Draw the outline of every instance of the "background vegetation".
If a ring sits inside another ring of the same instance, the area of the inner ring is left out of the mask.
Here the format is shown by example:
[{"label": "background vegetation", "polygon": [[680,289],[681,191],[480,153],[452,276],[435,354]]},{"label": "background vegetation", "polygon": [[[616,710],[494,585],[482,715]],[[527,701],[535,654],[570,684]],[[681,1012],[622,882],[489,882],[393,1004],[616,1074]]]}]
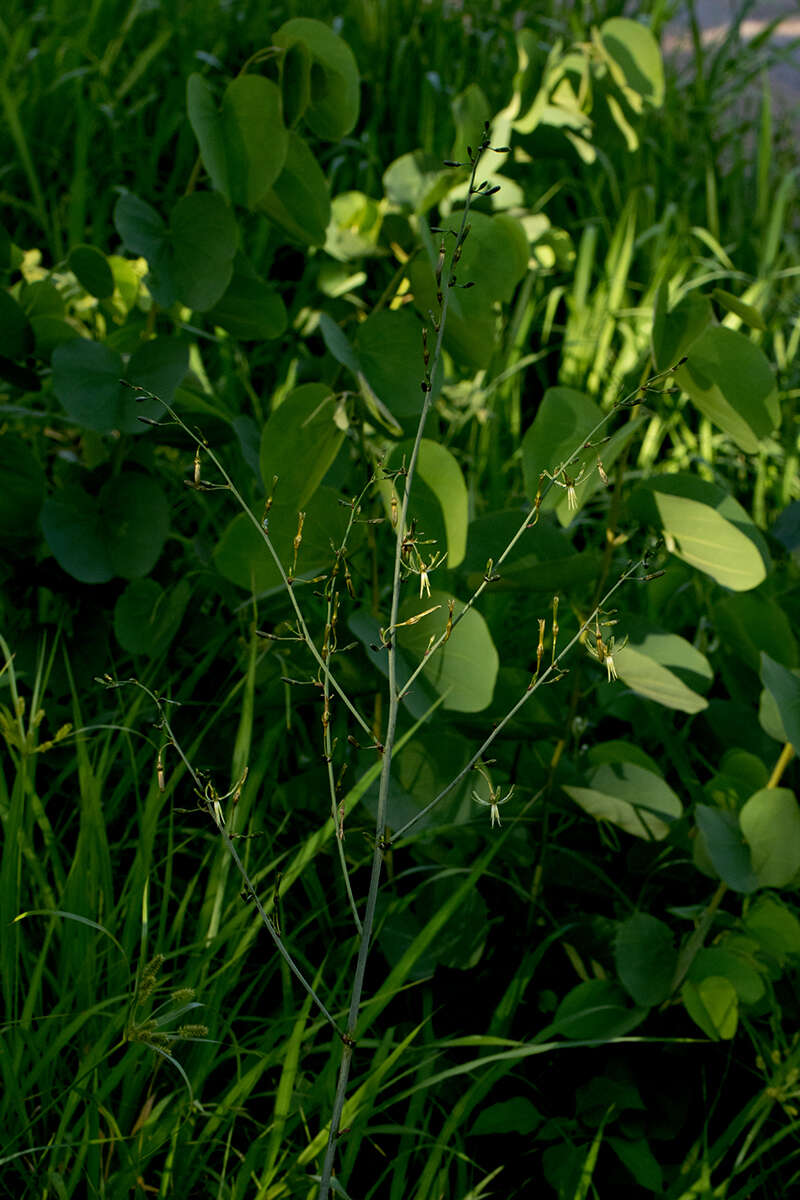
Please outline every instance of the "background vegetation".
[{"label": "background vegetation", "polygon": [[[34,11],[12,0],[1,16],[0,404],[2,957],[0,1191],[18,1197],[128,1196],[307,1197],[318,1195],[373,856],[391,641],[401,696],[375,923],[332,1191],[354,1197],[600,1196],[737,1197],[787,1194],[800,1173],[798,1013],[800,830],[793,751],[799,747],[798,200],[791,133],[773,114],[767,68],[778,53],[769,34],[743,43],[744,3],[721,44],[705,49],[689,3],[467,4],[397,0],[302,4],[47,2]],[[661,54],[664,24],[680,8],[695,47],[679,64]],[[423,397],[433,400],[404,522],[405,480]],[[468,172],[488,121],[490,143],[471,197]],[[390,620],[397,537],[402,575],[398,621]],[[448,297],[441,355],[435,354],[440,292]]]}]

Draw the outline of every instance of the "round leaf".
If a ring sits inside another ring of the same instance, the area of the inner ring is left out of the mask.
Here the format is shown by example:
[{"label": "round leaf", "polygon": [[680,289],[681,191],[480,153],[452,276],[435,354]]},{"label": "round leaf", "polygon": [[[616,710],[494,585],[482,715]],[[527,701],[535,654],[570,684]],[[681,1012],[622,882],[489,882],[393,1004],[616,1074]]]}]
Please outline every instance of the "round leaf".
[{"label": "round leaf", "polygon": [[635,836],[648,840],[662,840],[668,836],[671,822],[681,817],[682,809],[680,799],[661,777],[629,761],[601,764],[591,775],[589,788],[568,786],[563,789],[585,811],[599,820],[607,820]]},{"label": "round leaf", "polygon": [[124,396],[120,381],[125,375],[121,356],[103,344],[80,338],[57,346],[52,355],[54,392],[71,419],[81,426],[101,432],[108,432],[117,429],[141,428],[141,424],[135,421],[134,401],[132,395]]},{"label": "round leaf", "polygon": [[[424,367],[422,358],[421,321],[414,313],[405,308],[400,310],[382,310],[369,316],[358,328],[354,345],[363,371],[371,388],[387,408],[398,418],[419,417],[424,397],[421,389]],[[434,381],[434,392],[438,391],[441,380],[441,371]]]},{"label": "round leaf", "polygon": [[279,476],[274,496],[276,507],[290,509],[294,515],[306,506],[338,453],[344,435],[334,422],[335,399],[328,385],[318,383],[303,384],[290,392],[269,419],[262,433],[260,458],[262,478],[267,489],[271,490],[273,476]]},{"label": "round leaf", "polygon": [[136,579],[129,584],[117,601],[114,611],[114,632],[121,646],[130,653],[158,657],[166,650],[176,634],[191,595],[191,585],[185,580],[181,580],[173,590],[166,592],[156,581],[149,579]]},{"label": "round leaf", "polygon": [[556,1031],[573,1040],[593,1040],[606,1041],[625,1035],[641,1023],[646,1014],[646,1009],[629,1007],[625,992],[617,983],[604,980],[591,980],[579,984],[568,993],[561,1002],[555,1015],[554,1024]]},{"label": "round leaf", "polygon": [[688,981],[683,986],[681,996],[689,1014],[699,1027],[713,1040],[730,1040],[735,1034],[738,1022],[738,997],[735,987],[729,979],[719,976],[711,976],[704,979],[698,984]]},{"label": "round leaf", "polygon": [[643,101],[653,107],[661,107],[664,97],[664,73],[660,47],[651,30],[642,22],[627,18],[615,17],[604,22],[600,30],[600,39],[612,75],[635,111],[641,112]]},{"label": "round leaf", "polygon": [[[443,708],[461,712],[477,712],[487,707],[491,701],[499,665],[498,654],[484,618],[473,607],[453,631],[451,636],[423,668],[423,677],[440,695],[444,695]],[[398,644],[414,662],[420,661],[425,654],[431,635],[438,636],[445,631],[450,595],[435,591],[423,599],[409,598],[401,605],[400,623],[429,608],[438,606],[437,611],[409,625],[402,625],[397,629]],[[466,606],[456,600],[453,615],[458,616]]]},{"label": "round leaf", "polygon": [[43,501],[44,487],[44,473],[26,442],[14,435],[0,436],[0,538],[6,541],[16,541],[30,534],[34,528]]},{"label": "round leaf", "polygon": [[615,941],[615,963],[621,982],[637,1004],[646,1007],[651,1007],[662,1002],[668,997],[677,959],[671,931],[664,923],[646,913],[636,913],[619,926]]},{"label": "round leaf", "polygon": [[[144,343],[131,355],[126,372],[127,381],[151,392],[166,404],[171,404],[178,386],[188,371],[189,363],[189,345],[179,338],[157,337]],[[158,402],[145,400],[137,403],[137,414],[158,419],[164,415],[164,409]],[[147,428],[140,421],[139,429]]]},{"label": "round leaf", "polygon": [[677,382],[687,392],[698,409],[723,431],[729,434],[746,454],[757,454],[760,441],[771,434],[775,424],[773,410],[776,385],[774,375],[764,352],[739,332],[720,326],[708,327],[689,348],[686,362],[676,373]]},{"label": "round leaf", "polygon": [[735,591],[744,591],[758,586],[765,578],[768,554],[761,536],[745,510],[730,496],[714,485],[687,473],[660,477],[636,490],[632,504],[642,517],[663,529],[668,549],[685,561],[708,574],[719,583]]},{"label": "round leaf", "polygon": [[41,516],[42,527],[49,547],[59,565],[70,575],[84,583],[103,583],[111,579],[114,575],[97,502],[78,487],[69,486],[45,500]]},{"label": "round leaf", "polygon": [[347,43],[322,22],[307,18],[296,18],[286,22],[278,31],[273,40],[276,45],[288,48],[298,41],[303,43],[311,59],[310,80],[310,101],[303,114],[305,122],[318,137],[330,141],[339,141],[353,129],[359,113],[359,75],[355,58]]},{"label": "round leaf", "polygon": [[222,133],[225,149],[231,202],[251,208],[263,197],[281,173],[287,153],[288,134],[283,122],[281,94],[277,85],[263,76],[245,74],[233,80],[224,93],[222,108]]},{"label": "round leaf", "polygon": [[34,335],[30,322],[24,310],[8,292],[0,290],[0,355],[10,359],[26,359],[31,353],[34,346]]},{"label": "round leaf", "polygon": [[238,233],[234,215],[220,194],[195,192],[179,200],[172,212],[170,228],[172,253],[170,269],[178,298],[193,310],[202,312],[213,307],[225,292],[233,274],[233,260],[236,249]]},{"label": "round leaf", "polygon": [[102,526],[109,553],[109,558],[114,574],[129,579],[145,576],[154,567],[161,553],[169,528],[169,507],[163,491],[158,483],[150,477],[142,474],[130,472],[114,477],[103,487],[98,498],[102,519]]},{"label": "round leaf", "polygon": [[331,210],[327,181],[316,159],[303,139],[291,130],[288,136],[288,148],[283,169],[271,190],[260,198],[258,208],[291,237],[307,245],[322,245],[325,241]]},{"label": "round leaf", "polygon": [[735,891],[747,894],[757,889],[759,885],[757,876],[753,870],[750,851],[743,839],[739,823],[735,815],[708,805],[697,804],[695,812],[699,832],[697,852],[706,855],[718,876]]},{"label": "round leaf", "polygon": [[741,830],[750,848],[753,867],[760,886],[778,888],[787,886],[800,870],[800,809],[792,791],[785,788],[766,788],[758,791],[745,803],[739,815]]},{"label": "round leaf", "polygon": [[207,314],[208,320],[224,329],[239,340],[265,340],[279,337],[285,331],[287,323],[286,308],[279,294],[258,278],[243,273],[235,272],[223,296]]},{"label": "round leaf", "polygon": [[115,285],[113,273],[106,257],[101,251],[91,245],[78,245],[71,250],[68,260],[68,265],[75,275],[83,288],[91,295],[101,299],[107,299],[113,294]]}]

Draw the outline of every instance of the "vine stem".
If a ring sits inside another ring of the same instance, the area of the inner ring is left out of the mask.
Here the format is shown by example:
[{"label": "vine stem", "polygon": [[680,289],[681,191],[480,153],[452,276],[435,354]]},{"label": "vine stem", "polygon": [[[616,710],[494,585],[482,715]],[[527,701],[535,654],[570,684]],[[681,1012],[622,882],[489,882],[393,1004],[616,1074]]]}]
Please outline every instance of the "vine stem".
[{"label": "vine stem", "polygon": [[400,699],[397,683],[396,627],[398,622],[403,545],[406,531],[410,494],[422,440],[433,397],[433,384],[441,357],[450,295],[457,284],[453,271],[467,233],[467,222],[479,164],[490,144],[487,131],[472,160],[472,169],[461,221],[449,265],[445,289],[440,289],[441,303],[435,346],[423,388],[424,398],[413,447],[408,465],[397,524],[390,618],[388,625],[388,706],[376,819],[375,842],[358,956],[354,975],[347,1021],[347,1035],[343,1040],[343,1047],[324,1160],[320,1177],[319,1200],[328,1200],[337,1142],[355,1044],[354,1040],[374,924],[386,833],[392,761]]}]

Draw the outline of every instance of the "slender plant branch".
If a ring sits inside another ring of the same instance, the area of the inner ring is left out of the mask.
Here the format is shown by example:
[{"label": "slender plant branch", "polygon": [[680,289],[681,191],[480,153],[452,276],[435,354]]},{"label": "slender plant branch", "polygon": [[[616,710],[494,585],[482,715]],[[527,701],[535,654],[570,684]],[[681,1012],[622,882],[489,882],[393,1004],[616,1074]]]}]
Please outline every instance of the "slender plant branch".
[{"label": "slender plant branch", "polygon": [[134,678],[116,681],[107,675],[97,681],[110,690],[133,684],[153,701],[159,714],[159,727],[163,729],[170,744],[176,751],[193,781],[197,792],[203,802],[202,806],[211,818],[239,872],[245,886],[247,900],[253,903],[276,948],[295,977],[316,1005],[321,1014],[343,1041],[346,1036],[312,986],[308,981],[287,949],[275,925],[262,905],[254,885],[227,829],[218,795],[211,785],[204,783],[177,739],[165,711],[164,701],[142,682]]},{"label": "slender plant branch", "polygon": [[647,557],[642,557],[627,568],[617,581],[606,593],[572,638],[546,669],[531,684],[526,691],[497,724],[489,735],[463,768],[429,804],[422,809],[393,835],[393,844],[406,834],[444,799],[471,771],[504,728],[540,687],[549,682],[554,682],[562,676],[561,662],[584,635],[618,589],[647,564]]},{"label": "slender plant branch", "polygon": [[450,620],[446,629],[433,643],[407,680],[399,699],[404,698],[421,672],[428,664],[433,656],[451,636],[452,632],[474,606],[487,587],[498,578],[496,571],[508,557],[525,532],[538,522],[541,504],[557,480],[579,457],[583,451],[589,448],[594,438],[619,411],[640,404],[644,392],[654,382],[671,374],[677,367],[673,366],[652,376],[633,391],[621,399],[603,416],[563,462],[540,481],[540,487],[533,505],[526,514],[516,532],[496,560],[489,560],[484,578],[465,603],[461,611]]},{"label": "slender plant branch", "polygon": [[[140,396],[158,401],[176,424],[185,432],[194,443],[198,452],[203,451],[215,466],[225,481],[224,485],[208,484],[197,477],[191,485],[203,491],[224,490],[230,491],[266,545],[276,566],[295,613],[299,634],[321,669],[325,670],[325,663],[308,630],[293,588],[270,537],[264,521],[260,521],[252,511],[219,458],[198,433],[191,429],[173,409],[154,393],[123,380],[125,385],[134,389]],[[368,723],[355,707],[332,673],[330,683],[362,730],[371,738],[372,732]],[[199,457],[194,462],[199,466]]]},{"label": "slender plant branch", "polygon": [[405,476],[405,485],[397,519],[395,553],[388,634],[388,707],[378,799],[375,840],[360,946],[353,981],[347,1027],[329,1130],[328,1140],[320,1177],[319,1200],[328,1200],[341,1116],[345,1101],[354,1046],[354,1040],[372,934],[385,846],[392,760],[400,700],[397,685],[396,629],[398,621],[403,560],[403,547],[406,536],[410,495],[421,444],[433,397],[433,382],[441,358],[448,308],[453,289],[458,285],[455,271],[469,227],[468,218],[472,196],[484,189],[476,186],[477,171],[483,155],[490,147],[487,125],[480,145],[474,154],[470,151],[471,171],[464,208],[450,259],[446,262],[446,245],[443,232],[439,260],[435,270],[440,317],[432,322],[437,335],[430,364],[425,353],[425,379],[422,386],[424,398],[413,446]]}]

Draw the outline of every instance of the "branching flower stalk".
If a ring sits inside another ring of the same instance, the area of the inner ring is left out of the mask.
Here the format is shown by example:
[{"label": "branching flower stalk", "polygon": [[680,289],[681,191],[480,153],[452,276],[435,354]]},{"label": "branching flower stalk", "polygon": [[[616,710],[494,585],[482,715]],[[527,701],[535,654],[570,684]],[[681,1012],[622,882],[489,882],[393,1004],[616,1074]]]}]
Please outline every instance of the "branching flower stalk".
[{"label": "branching flower stalk", "polygon": [[592,627],[593,623],[598,620],[601,612],[618,589],[631,579],[647,582],[650,576],[637,576],[637,572],[647,567],[648,557],[644,556],[628,567],[616,582],[606,593],[599,604],[581,625],[576,633],[540,675],[534,679],[520,698],[508,711],[462,769],[430,803],[422,809],[393,835],[393,844],[406,835],[458,786],[485,756],[486,752],[505,727],[540,687],[547,683],[555,682],[562,674],[561,662]]},{"label": "branching flower stalk", "polygon": [[[340,1038],[344,1039],[345,1035],[313,987],[306,978],[289,952],[274,923],[260,901],[256,889],[228,831],[220,801],[228,797],[220,798],[211,784],[203,780],[188,758],[175,735],[165,711],[164,700],[138,679],[115,680],[108,675],[96,680],[109,690],[132,685],[146,694],[154,704],[159,715],[159,726],[166,735],[168,742],[176,751],[193,781],[203,808],[214,823],[242,879],[247,900],[254,905],[277,950],[293,974],[318,1008],[321,1014]],[[234,795],[236,787],[228,794]],[[244,783],[243,778],[237,787]]]},{"label": "branching flower stalk", "polygon": [[443,233],[439,259],[436,267],[437,297],[440,307],[438,319],[433,322],[436,333],[435,347],[429,363],[426,349],[425,377],[422,387],[424,397],[416,434],[405,477],[405,484],[397,518],[395,552],[388,634],[388,707],[376,821],[375,843],[358,957],[355,970],[336,1092],[330,1122],[328,1140],[320,1179],[319,1200],[328,1200],[336,1148],[354,1048],[354,1041],[373,929],[387,830],[387,817],[393,753],[400,699],[397,683],[396,629],[398,624],[405,532],[407,528],[410,495],[422,440],[433,397],[433,381],[441,356],[451,291],[458,286],[455,270],[469,229],[468,220],[472,197],[492,190],[476,185],[477,171],[484,153],[491,148],[487,124],[481,143],[474,154],[470,151],[471,172],[461,222],[448,263]]},{"label": "branching flower stalk", "polygon": [[352,596],[352,585],[346,558],[346,548],[356,515],[360,510],[360,504],[372,481],[368,481],[360,495],[350,504],[350,516],[340,545],[336,552],[334,564],[325,590],[327,598],[326,622],[321,653],[324,664],[322,671],[323,705],[322,723],[323,729],[324,752],[331,803],[331,812],[336,834],[336,845],[348,900],[358,935],[362,936],[363,930],[352,888],[344,852],[344,815],[339,810],[337,799],[337,786],[333,767],[334,744],[331,732],[331,659],[337,651],[338,602],[340,593],[335,584],[341,568],[344,574],[346,590]]},{"label": "branching flower stalk", "polygon": [[623,397],[603,416],[563,463],[550,472],[545,472],[533,504],[522,520],[516,532],[496,560],[490,558],[483,580],[464,604],[460,612],[449,619],[446,627],[436,640],[431,644],[425,657],[414,669],[409,676],[399,697],[400,701],[408,694],[417,678],[436,652],[446,643],[452,632],[474,606],[488,586],[500,578],[497,570],[504,562],[525,533],[537,523],[542,502],[557,481],[566,478],[566,471],[593,442],[595,438],[618,412],[641,402],[642,397],[646,390],[651,390],[653,383],[670,375],[679,364],[675,364],[668,369],[653,375],[629,394]]},{"label": "branching flower stalk", "polygon": [[[188,485],[197,490],[208,491],[220,490],[230,491],[243,511],[254,526],[267,547],[276,566],[295,613],[299,635],[322,670],[325,671],[325,662],[307,627],[291,581],[284,568],[279,555],[269,535],[265,520],[259,520],[237,488],[233,480],[219,458],[198,433],[190,428],[177,412],[152,392],[123,380],[128,386],[133,388],[140,397],[159,401],[173,422],[185,432],[195,445],[196,449],[194,478]],[[370,725],[357,709],[331,672],[330,684],[347,708],[363,732],[372,737]],[[200,453],[205,454],[217,469],[224,480],[224,484],[212,484],[200,478]],[[145,418],[139,418],[147,423],[162,424]]]}]

